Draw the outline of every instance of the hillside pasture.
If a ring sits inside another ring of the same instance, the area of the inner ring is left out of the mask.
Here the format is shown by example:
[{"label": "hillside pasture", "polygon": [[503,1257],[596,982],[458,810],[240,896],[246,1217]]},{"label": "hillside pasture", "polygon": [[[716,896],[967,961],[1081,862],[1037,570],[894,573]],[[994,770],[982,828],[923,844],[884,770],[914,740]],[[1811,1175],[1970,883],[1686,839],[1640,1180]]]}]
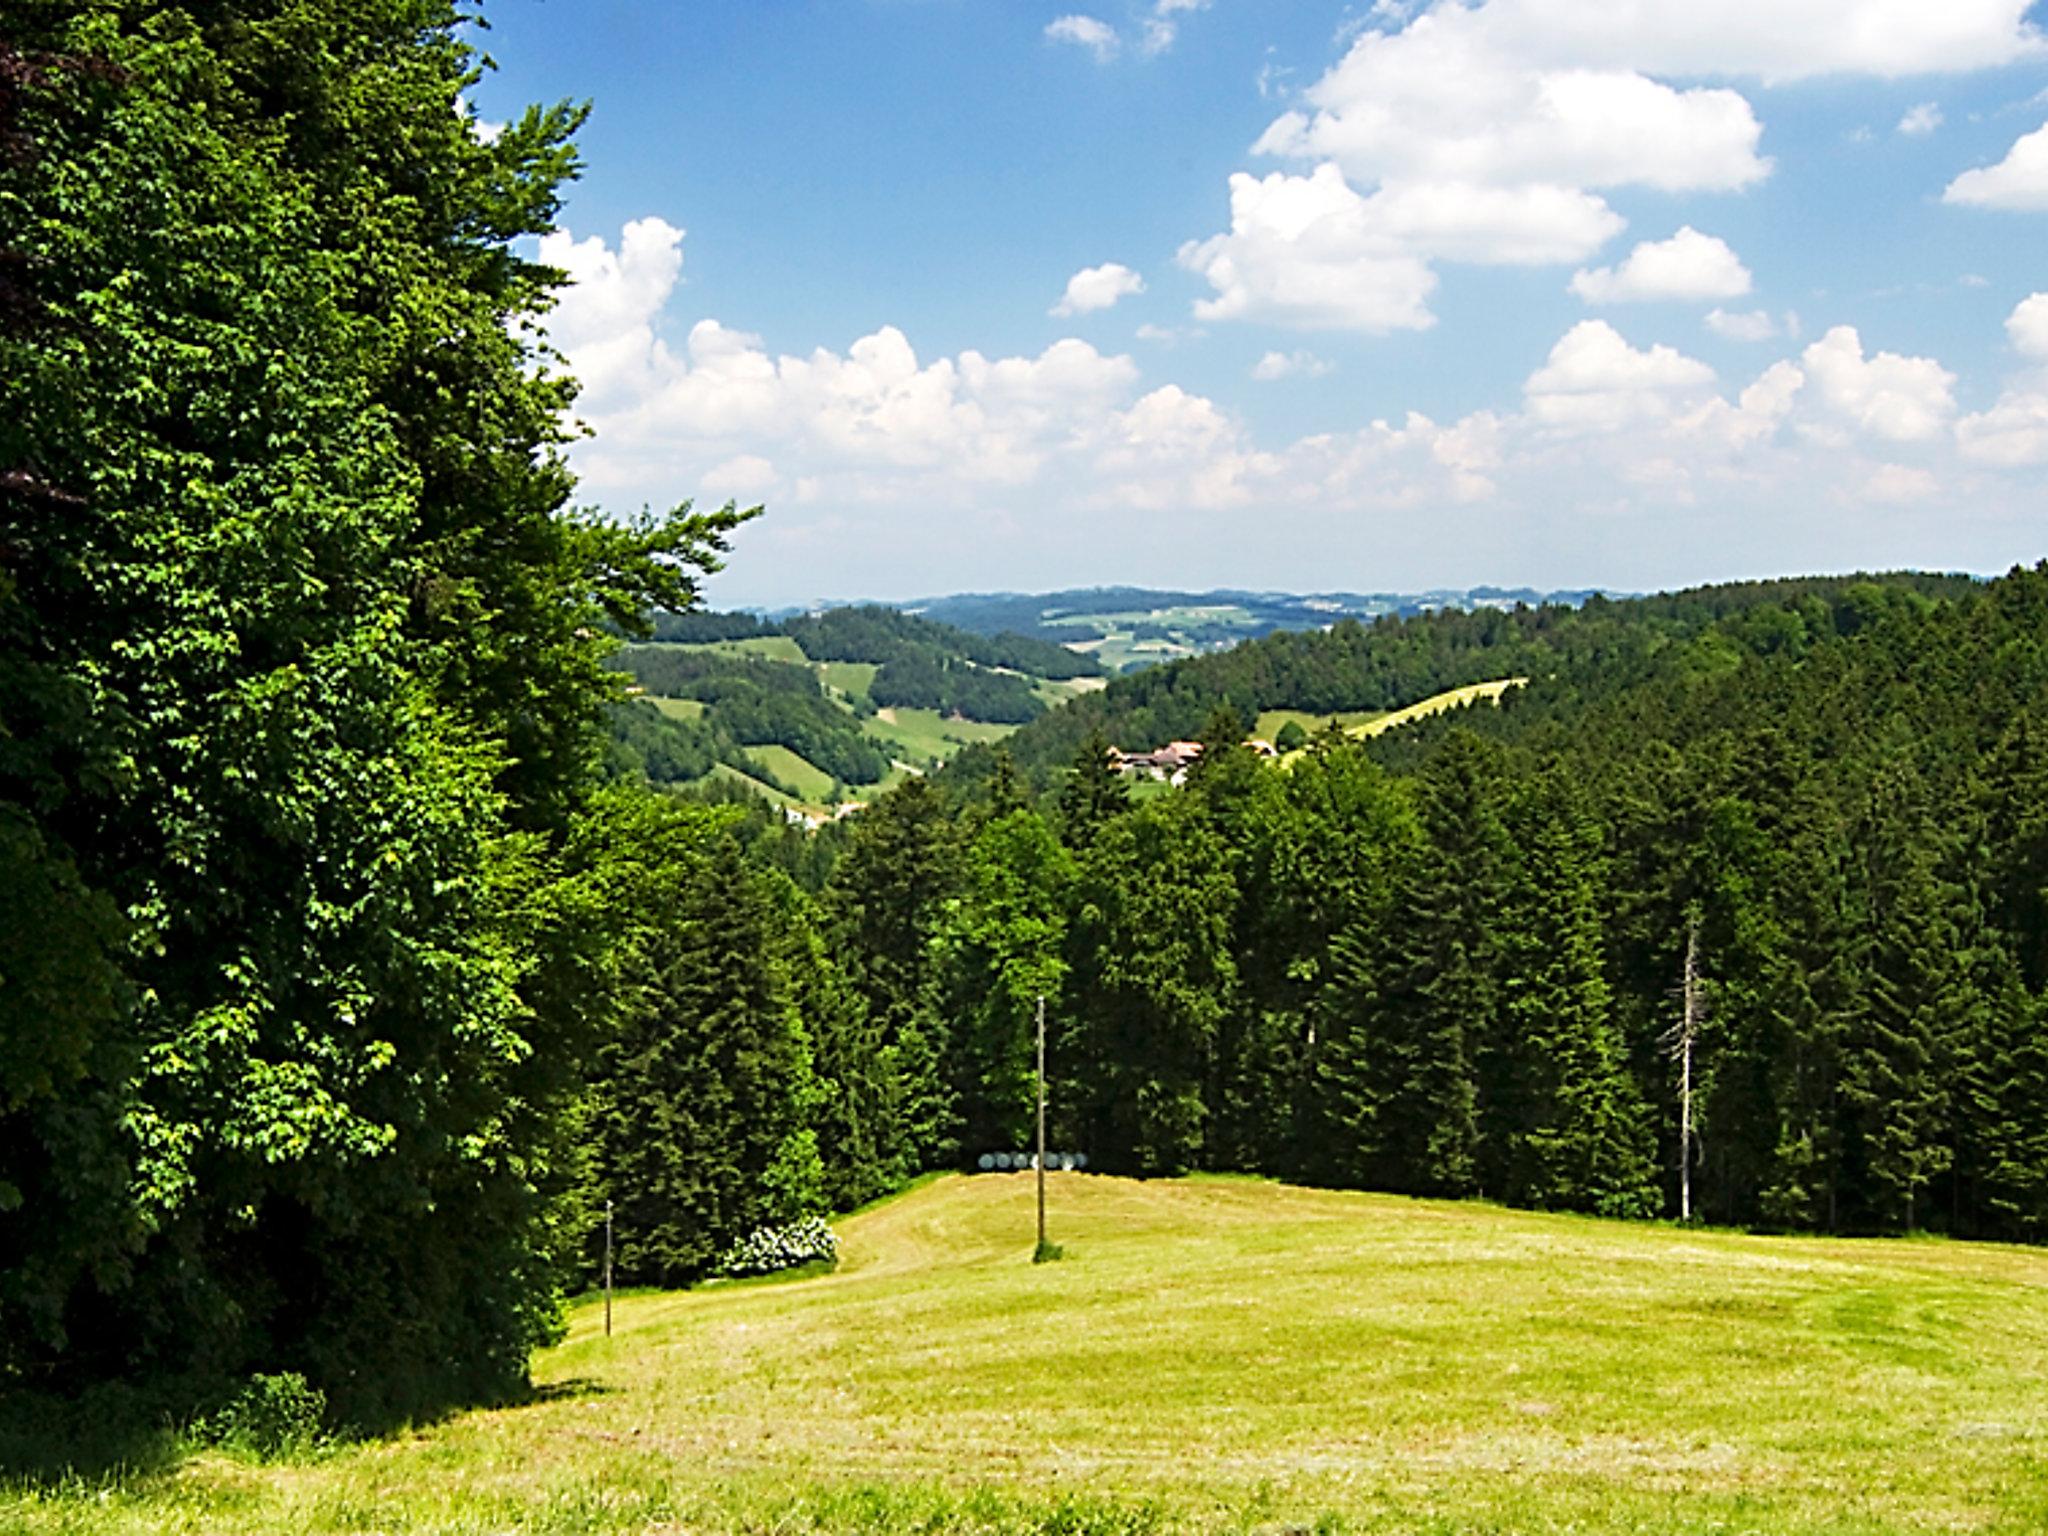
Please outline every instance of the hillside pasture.
[{"label": "hillside pasture", "polygon": [[785,635],[769,635],[736,640],[706,642],[686,648],[710,652],[753,656],[769,660],[807,666],[812,664],[794,639]]},{"label": "hillside pasture", "polygon": [[701,719],[707,711],[708,706],[702,700],[682,699],[652,695],[643,695],[661,713],[675,719],[689,721]]},{"label": "hillside pasture", "polygon": [[467,1415],[396,1440],[272,1468],[207,1453],[157,1476],[0,1494],[0,1528],[42,1532],[662,1532],[1348,1531],[1373,1536],[1655,1532],[1683,1536],[1868,1536],[1912,1532],[2038,1533],[2048,1517],[2048,1253],[1990,1245],[1745,1236],[1216,1179],[1146,1183],[1059,1173],[1050,1178],[1053,1231],[1068,1259],[1033,1267],[1030,1175],[950,1176],[842,1222],[843,1265],[829,1277],[622,1297],[609,1339],[598,1302],[577,1307],[565,1342],[540,1358],[537,1402]]},{"label": "hillside pasture", "polygon": [[1317,715],[1305,711],[1288,709],[1271,709],[1260,712],[1251,734],[1270,742],[1274,741],[1285,724],[1293,721],[1312,737],[1320,734],[1332,725],[1347,729],[1371,723],[1383,718],[1383,711],[1356,711],[1325,715]]},{"label": "hillside pasture", "polygon": [[849,698],[868,699],[873,679],[880,669],[879,664],[860,662],[833,662],[815,663],[819,678],[828,690]]},{"label": "hillside pasture", "polygon": [[828,806],[833,803],[832,791],[835,780],[831,774],[820,769],[790,748],[777,745],[748,746],[743,750],[749,759],[775,776],[776,780],[795,790],[803,804],[813,806]]}]

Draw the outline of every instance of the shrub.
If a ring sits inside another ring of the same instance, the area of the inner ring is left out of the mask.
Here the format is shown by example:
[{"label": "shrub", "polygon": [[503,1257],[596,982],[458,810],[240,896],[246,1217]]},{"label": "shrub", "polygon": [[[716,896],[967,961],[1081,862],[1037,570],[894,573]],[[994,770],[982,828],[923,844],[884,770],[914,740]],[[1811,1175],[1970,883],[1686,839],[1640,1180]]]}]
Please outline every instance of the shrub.
[{"label": "shrub", "polygon": [[786,1225],[757,1228],[726,1252],[717,1267],[721,1274],[738,1277],[769,1274],[814,1263],[837,1264],[837,1237],[823,1218],[812,1216]]},{"label": "shrub", "polygon": [[271,1375],[257,1374],[205,1425],[205,1437],[224,1447],[270,1459],[305,1453],[320,1445],[327,1408],[326,1395],[296,1371]]}]

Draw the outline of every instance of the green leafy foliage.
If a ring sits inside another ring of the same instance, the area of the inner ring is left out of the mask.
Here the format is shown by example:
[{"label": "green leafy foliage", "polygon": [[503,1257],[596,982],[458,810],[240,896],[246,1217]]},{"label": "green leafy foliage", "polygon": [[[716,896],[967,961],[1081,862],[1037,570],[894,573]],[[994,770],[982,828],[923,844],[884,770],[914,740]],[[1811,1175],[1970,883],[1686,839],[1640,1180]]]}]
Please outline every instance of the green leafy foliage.
[{"label": "green leafy foliage", "polygon": [[300,1370],[345,1419],[367,1421],[518,1387],[530,1348],[557,1327],[554,1200],[568,1177],[562,1118],[606,1003],[613,936],[595,791],[608,627],[689,602],[743,514],[678,512],[620,525],[568,510],[562,419],[574,388],[542,366],[529,329],[557,277],[514,247],[551,227],[580,109],[533,109],[487,144],[454,108],[476,71],[453,3],[53,4],[9,16],[6,119],[19,151],[0,158],[9,281],[0,349],[0,852],[8,901],[34,901],[53,926],[34,950],[0,940],[8,1007],[0,1039],[0,1375],[29,1385],[142,1372],[203,1377]]}]

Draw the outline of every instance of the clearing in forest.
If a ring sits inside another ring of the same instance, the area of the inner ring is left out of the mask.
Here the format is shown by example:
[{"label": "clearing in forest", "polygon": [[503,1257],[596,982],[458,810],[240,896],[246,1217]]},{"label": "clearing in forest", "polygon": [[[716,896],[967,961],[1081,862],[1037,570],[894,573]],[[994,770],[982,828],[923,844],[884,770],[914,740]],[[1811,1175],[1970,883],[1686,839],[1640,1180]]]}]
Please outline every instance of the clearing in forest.
[{"label": "clearing in forest", "polygon": [[827,1277],[621,1297],[609,1340],[598,1303],[577,1308],[568,1339],[540,1360],[541,1402],[463,1416],[395,1442],[343,1450],[303,1465],[259,1467],[206,1455],[150,1480],[24,1496],[0,1492],[0,1527],[12,1531],[568,1532],[1338,1529],[1362,1533],[1737,1533],[2040,1532],[2048,1519],[2048,1253],[1992,1245],[1744,1236],[1216,1179],[1140,1183],[1078,1173],[1051,1176],[1053,1235],[1069,1258],[1034,1268],[1031,1175],[948,1176],[841,1222],[842,1268]]}]

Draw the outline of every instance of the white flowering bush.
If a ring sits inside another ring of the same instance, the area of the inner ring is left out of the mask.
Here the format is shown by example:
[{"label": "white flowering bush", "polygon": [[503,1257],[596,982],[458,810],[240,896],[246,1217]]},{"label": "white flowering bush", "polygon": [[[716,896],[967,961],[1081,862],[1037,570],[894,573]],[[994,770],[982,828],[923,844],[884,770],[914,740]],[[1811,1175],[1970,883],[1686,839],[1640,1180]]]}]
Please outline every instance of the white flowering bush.
[{"label": "white flowering bush", "polygon": [[727,1251],[717,1266],[721,1274],[738,1277],[768,1274],[813,1263],[836,1264],[838,1253],[837,1237],[824,1219],[813,1215],[785,1225],[757,1228]]}]

